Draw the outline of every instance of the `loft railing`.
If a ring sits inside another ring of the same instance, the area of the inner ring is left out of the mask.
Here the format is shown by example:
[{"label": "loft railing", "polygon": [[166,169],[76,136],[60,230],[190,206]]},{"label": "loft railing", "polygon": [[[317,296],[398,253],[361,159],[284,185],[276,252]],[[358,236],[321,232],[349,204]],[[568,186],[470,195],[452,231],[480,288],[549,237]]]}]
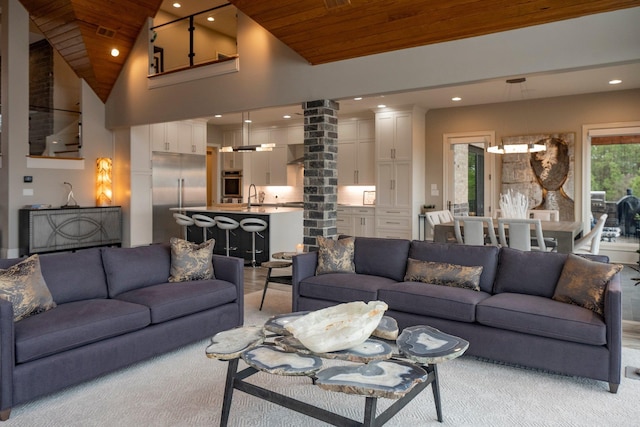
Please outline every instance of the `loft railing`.
[{"label": "loft railing", "polygon": [[[236,8],[230,2],[183,18],[175,19],[151,27],[150,47],[150,63],[149,74],[154,75],[192,68],[207,64],[224,61],[237,57],[237,46],[236,42],[237,20]],[[166,12],[160,19],[170,17]],[[159,15],[154,19],[158,21]]]}]

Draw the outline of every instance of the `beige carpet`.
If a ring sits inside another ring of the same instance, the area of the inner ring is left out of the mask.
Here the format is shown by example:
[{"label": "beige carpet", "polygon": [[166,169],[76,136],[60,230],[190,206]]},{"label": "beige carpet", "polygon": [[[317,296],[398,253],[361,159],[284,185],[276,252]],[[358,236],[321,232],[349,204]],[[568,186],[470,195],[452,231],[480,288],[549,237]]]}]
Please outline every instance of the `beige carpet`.
[{"label": "beige carpet", "polygon": [[[609,394],[603,382],[555,375],[479,361],[468,356],[439,365],[444,418],[444,424],[437,423],[431,390],[427,389],[386,425],[399,426],[637,426],[640,419],[640,381],[623,378],[618,394]],[[209,359],[203,354],[208,341],[203,341],[155,359],[15,408],[9,421],[0,426],[219,426],[226,363]],[[317,404],[353,418],[361,418],[365,398],[325,391],[311,385],[308,379],[261,374],[254,375],[251,381],[307,402]],[[236,390],[233,400],[229,426],[319,426],[325,424]],[[260,324],[270,315],[289,311],[291,298],[289,291],[270,289],[262,313],[257,310],[261,294],[256,292],[246,296],[246,324]],[[640,351],[624,348],[623,365],[640,366]],[[390,401],[381,399],[378,411],[387,407]]]}]

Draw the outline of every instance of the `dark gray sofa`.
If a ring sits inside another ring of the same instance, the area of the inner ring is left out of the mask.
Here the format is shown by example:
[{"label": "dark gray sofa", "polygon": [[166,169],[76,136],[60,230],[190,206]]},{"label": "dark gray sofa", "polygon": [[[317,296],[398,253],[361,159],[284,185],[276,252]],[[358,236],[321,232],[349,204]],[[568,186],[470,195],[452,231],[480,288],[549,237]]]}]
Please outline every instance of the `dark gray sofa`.
[{"label": "dark gray sofa", "polygon": [[[170,270],[170,247],[166,245],[152,245],[146,247],[87,249],[78,252],[40,256],[41,272],[58,307],[14,323],[12,303],[0,298],[0,417],[8,420],[12,406],[161,354],[243,324],[243,259],[213,255],[214,279],[167,284]],[[0,268],[6,269],[22,259],[0,259]]]},{"label": "dark gray sofa", "polygon": [[[557,253],[522,252],[515,249],[402,240],[357,237],[355,241],[354,262],[357,274],[341,273],[315,275],[317,252],[296,255],[293,259],[293,311],[314,310],[344,302],[380,300],[389,304],[387,314],[397,320],[400,328],[421,324],[429,325],[469,341],[470,346],[466,354],[519,365],[609,382],[610,392],[615,393],[620,382],[621,364],[621,289],[619,273],[610,280],[605,291],[604,317],[582,307],[553,300],[553,294],[568,255]],[[413,282],[403,282],[408,258],[469,266],[483,266],[480,282],[481,291]],[[598,261],[607,262],[607,257],[591,257]]]}]

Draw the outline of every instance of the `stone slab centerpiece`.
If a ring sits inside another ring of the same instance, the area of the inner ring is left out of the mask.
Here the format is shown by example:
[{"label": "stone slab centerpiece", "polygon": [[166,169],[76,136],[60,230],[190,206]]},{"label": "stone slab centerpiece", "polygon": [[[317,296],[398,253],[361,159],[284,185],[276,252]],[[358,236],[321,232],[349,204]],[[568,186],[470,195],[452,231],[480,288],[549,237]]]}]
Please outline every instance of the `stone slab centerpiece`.
[{"label": "stone slab centerpiece", "polygon": [[379,301],[372,301],[368,303],[358,301],[341,304],[312,312],[292,322],[285,325],[286,329],[307,348],[315,353],[325,353],[347,349],[360,344],[367,340],[371,334],[375,330],[388,307],[386,303]]}]

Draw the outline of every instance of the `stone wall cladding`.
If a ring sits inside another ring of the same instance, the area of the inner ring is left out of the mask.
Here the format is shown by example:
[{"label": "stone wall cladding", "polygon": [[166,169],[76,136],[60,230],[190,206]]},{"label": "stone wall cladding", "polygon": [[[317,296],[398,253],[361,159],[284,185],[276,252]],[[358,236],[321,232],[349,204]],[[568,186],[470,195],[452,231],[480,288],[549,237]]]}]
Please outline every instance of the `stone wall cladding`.
[{"label": "stone wall cladding", "polygon": [[303,200],[304,204],[304,243],[307,250],[317,250],[316,236],[332,237],[337,234],[336,220],[337,216],[337,185],[338,123],[337,112],[340,106],[337,102],[330,100],[317,100],[303,103],[302,107],[304,112],[304,147],[305,159]]}]

